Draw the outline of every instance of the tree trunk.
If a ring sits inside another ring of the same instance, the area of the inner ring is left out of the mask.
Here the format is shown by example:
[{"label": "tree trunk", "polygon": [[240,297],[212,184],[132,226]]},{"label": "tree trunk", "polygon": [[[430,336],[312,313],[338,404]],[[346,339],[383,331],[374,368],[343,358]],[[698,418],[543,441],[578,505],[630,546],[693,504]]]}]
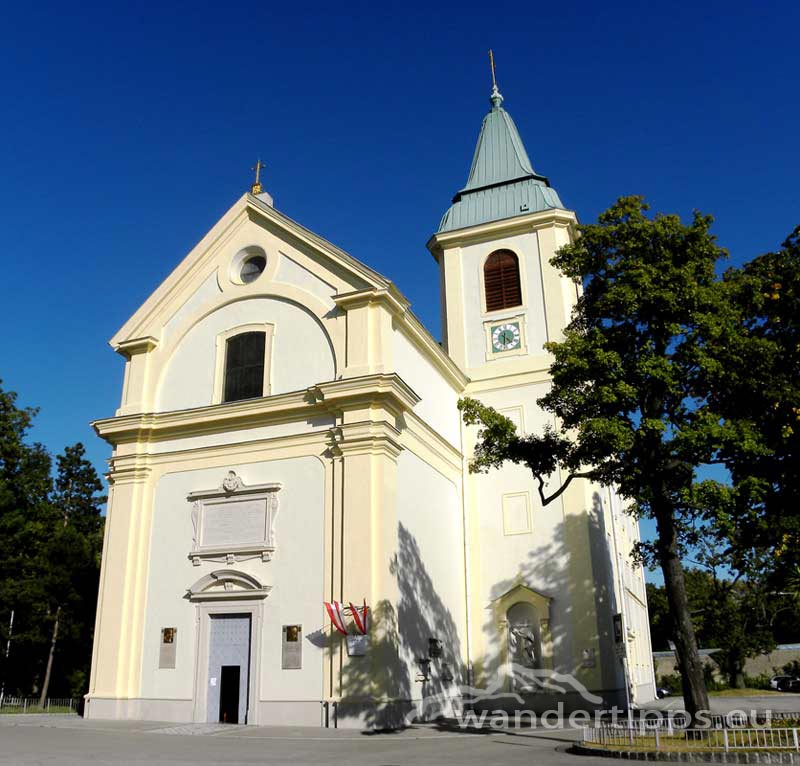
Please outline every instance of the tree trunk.
[{"label": "tree trunk", "polygon": [[745,687],[744,676],[744,670],[745,660],[743,657],[735,656],[730,659],[728,669],[728,680],[729,684],[732,688],[741,689]]},{"label": "tree trunk", "polygon": [[673,623],[676,649],[681,669],[684,703],[687,711],[694,720],[699,711],[708,711],[709,705],[702,664],[690,613],[682,563],[679,556],[677,534],[670,504],[665,502],[661,508],[653,507],[658,527],[657,551],[664,579],[665,589],[670,613]]},{"label": "tree trunk", "polygon": [[60,605],[56,611],[50,648],[43,685],[40,696],[39,704],[40,708],[44,707],[47,697],[53,662],[58,633],[60,613]]}]

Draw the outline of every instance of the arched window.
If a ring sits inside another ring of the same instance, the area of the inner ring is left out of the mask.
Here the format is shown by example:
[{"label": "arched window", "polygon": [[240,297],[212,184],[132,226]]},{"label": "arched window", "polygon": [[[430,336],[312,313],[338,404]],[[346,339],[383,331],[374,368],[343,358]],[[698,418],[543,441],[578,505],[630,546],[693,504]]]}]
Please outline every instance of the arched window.
[{"label": "arched window", "polygon": [[223,403],[264,396],[264,373],[265,367],[266,333],[255,331],[240,333],[229,338],[226,343]]},{"label": "arched window", "polygon": [[492,253],[487,259],[484,265],[484,282],[487,311],[493,311],[522,305],[522,300],[518,259],[516,254],[509,250],[499,250]]}]

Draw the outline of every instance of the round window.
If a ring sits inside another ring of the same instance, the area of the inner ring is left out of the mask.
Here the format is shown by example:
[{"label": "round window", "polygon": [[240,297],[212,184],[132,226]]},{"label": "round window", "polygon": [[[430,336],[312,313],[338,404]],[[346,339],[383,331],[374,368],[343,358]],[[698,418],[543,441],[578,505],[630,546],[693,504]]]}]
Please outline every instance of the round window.
[{"label": "round window", "polygon": [[262,274],[266,267],[266,260],[264,256],[256,255],[245,260],[241,267],[239,277],[244,284],[252,282]]}]

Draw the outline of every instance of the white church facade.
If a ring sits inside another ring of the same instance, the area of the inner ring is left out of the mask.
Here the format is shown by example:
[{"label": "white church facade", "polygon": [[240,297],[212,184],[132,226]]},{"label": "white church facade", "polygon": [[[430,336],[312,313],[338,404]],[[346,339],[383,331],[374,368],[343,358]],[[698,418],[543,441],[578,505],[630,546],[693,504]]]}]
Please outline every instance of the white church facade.
[{"label": "white church facade", "polygon": [[[471,475],[467,468],[476,433],[462,424],[456,403],[461,396],[477,397],[512,419],[522,433],[539,431],[549,420],[535,403],[549,387],[547,341],[558,340],[579,290],[549,264],[556,250],[574,236],[575,214],[565,208],[547,179],[535,173],[516,128],[494,89],[467,181],[427,245],[441,272],[441,344],[421,325],[395,284],[278,211],[259,185],[241,197],[112,339],[111,346],[125,358],[124,390],[117,414],[93,425],[112,446],[109,497],[87,716],[184,722],[360,726],[396,726],[428,696],[458,705],[463,685],[521,694],[534,707],[586,706],[574,688],[559,693],[527,685],[515,676],[517,665],[569,674],[606,705],[652,700],[654,684],[643,573],[628,557],[639,530],[609,488],[575,481],[561,497],[543,508],[529,471],[510,465],[485,475]],[[347,637],[332,629],[325,601],[368,606],[367,635],[358,632],[354,615],[345,611]]]}]

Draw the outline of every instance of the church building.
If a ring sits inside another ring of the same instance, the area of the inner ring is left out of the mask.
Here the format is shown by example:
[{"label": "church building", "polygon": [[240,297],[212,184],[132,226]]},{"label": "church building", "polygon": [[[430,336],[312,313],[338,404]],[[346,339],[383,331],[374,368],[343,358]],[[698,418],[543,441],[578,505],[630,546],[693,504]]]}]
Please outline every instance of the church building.
[{"label": "church building", "polygon": [[639,529],[610,488],[577,480],[556,500],[543,507],[531,472],[510,464],[482,476],[468,473],[476,432],[461,422],[457,402],[463,395],[477,398],[509,417],[521,433],[539,432],[551,419],[536,402],[548,390],[550,358],[543,345],[560,338],[581,288],[550,265],[554,253],[575,236],[576,219],[544,176],[537,173],[495,85],[466,180],[427,244],[440,272],[441,342],[418,321],[397,285],[278,210],[257,179],[110,341],[126,362],[121,404],[114,416],[94,422],[97,433],[111,445],[108,507],[87,710],[87,717],[189,722],[394,727],[415,716],[452,715],[485,693],[493,710],[503,696],[528,709],[585,708],[650,701],[654,683],[643,571],[629,557]]}]

